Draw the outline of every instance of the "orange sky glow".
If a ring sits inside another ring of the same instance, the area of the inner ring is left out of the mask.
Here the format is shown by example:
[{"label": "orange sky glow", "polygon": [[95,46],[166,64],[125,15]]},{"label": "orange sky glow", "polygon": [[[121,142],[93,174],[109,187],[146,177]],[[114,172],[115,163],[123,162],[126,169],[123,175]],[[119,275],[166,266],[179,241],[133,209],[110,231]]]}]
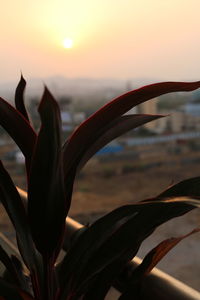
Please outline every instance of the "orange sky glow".
[{"label": "orange sky glow", "polygon": [[[21,69],[25,77],[44,77],[58,75],[69,77],[114,78],[128,79],[137,77],[176,80],[200,80],[200,17],[200,0],[90,0],[75,0],[71,1],[63,0],[6,0],[1,5],[1,13],[0,24],[1,32],[0,39],[1,43],[0,60],[1,71],[0,76],[1,81],[18,80]],[[72,39],[73,47],[63,47],[63,39]]]}]

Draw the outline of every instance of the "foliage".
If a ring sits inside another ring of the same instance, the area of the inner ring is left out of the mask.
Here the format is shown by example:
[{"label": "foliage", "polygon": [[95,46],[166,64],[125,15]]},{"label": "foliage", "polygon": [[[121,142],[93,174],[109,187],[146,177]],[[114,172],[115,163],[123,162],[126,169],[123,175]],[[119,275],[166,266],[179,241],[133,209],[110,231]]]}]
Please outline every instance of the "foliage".
[{"label": "foliage", "polygon": [[[70,207],[74,181],[77,173],[98,150],[118,136],[149,121],[163,117],[158,115],[123,115],[131,108],[150,99],[170,92],[191,91],[200,87],[200,82],[185,83],[177,82],[169,82],[159,83],[143,87],[125,94],[115,99],[104,106],[79,126],[62,146],[61,139],[61,121],[59,108],[57,103],[46,87],[38,109],[41,120],[41,127],[38,135],[31,125],[24,103],[24,91],[26,83],[22,76],[16,90],[15,101],[16,109],[0,97],[0,123],[18,145],[25,157],[27,174],[28,198],[27,204],[23,202],[21,197],[2,163],[0,165],[0,199],[16,231],[16,236],[21,258],[21,262],[14,256],[9,257],[2,247],[0,247],[0,259],[6,269],[5,273],[0,278],[0,299],[13,300],[47,300],[104,299],[111,285],[127,263],[135,256],[142,242],[161,224],[173,218],[184,214],[198,206],[200,177],[184,181],[171,187],[155,198],[131,205],[126,205],[116,209],[89,226],[77,236],[63,260],[58,263],[58,258],[65,235],[65,220]],[[121,299],[126,299],[135,292],[135,287],[162,257],[171,248],[184,237],[166,241],[152,250],[135,273],[131,282]]]}]

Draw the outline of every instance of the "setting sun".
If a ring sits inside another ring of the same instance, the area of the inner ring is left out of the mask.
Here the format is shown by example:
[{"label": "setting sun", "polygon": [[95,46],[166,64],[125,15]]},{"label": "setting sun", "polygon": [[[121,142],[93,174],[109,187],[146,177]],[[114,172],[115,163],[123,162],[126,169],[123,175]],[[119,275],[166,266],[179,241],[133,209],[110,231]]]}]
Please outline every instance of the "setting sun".
[{"label": "setting sun", "polygon": [[65,38],[63,41],[63,44],[64,48],[68,49],[73,47],[73,40],[69,38]]}]

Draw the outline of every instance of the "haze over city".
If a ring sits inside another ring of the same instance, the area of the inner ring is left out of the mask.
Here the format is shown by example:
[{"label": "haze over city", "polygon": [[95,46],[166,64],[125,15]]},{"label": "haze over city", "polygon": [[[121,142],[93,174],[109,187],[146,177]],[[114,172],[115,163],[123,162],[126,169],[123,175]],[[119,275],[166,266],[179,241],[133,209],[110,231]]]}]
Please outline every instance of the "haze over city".
[{"label": "haze over city", "polygon": [[18,82],[21,70],[26,78],[44,78],[54,76],[61,76],[69,78],[116,78],[126,80],[133,78],[147,78],[161,80],[200,80],[200,62],[199,58],[200,46],[199,32],[200,26],[200,20],[199,16],[200,6],[199,0],[102,0],[69,1],[63,0],[40,0],[30,1],[25,0],[13,1],[9,0],[1,4],[1,17],[0,21],[1,31],[1,42],[0,63],[1,67],[0,78],[1,83],[12,81]]}]

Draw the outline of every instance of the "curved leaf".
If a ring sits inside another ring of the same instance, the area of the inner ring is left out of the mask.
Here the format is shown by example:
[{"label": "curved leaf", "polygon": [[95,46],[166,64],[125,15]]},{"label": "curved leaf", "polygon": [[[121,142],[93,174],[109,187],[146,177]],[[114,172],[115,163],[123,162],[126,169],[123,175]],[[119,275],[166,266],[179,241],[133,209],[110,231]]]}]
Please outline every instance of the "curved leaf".
[{"label": "curved leaf", "polygon": [[167,201],[168,197],[182,197],[187,196],[191,198],[193,197],[197,198],[200,197],[200,177],[195,177],[193,178],[187,179],[180,182],[176,184],[174,184],[169,187],[164,191],[157,196],[157,197],[144,200],[140,201],[140,203],[146,202],[157,201],[163,200],[165,198]]},{"label": "curved leaf", "polygon": [[[172,218],[180,215],[180,211],[182,215],[183,208],[182,205],[185,206],[185,204],[180,205],[177,203],[163,203],[154,203],[158,205],[143,207],[139,208],[137,215],[129,220],[118,229],[92,256],[89,260],[87,267],[83,272],[81,276],[82,282],[78,281],[80,285],[84,286],[84,280],[86,284],[86,281],[92,276],[106,267],[115,262],[121,270],[123,266],[135,256],[143,240],[147,238],[151,234],[152,234],[156,227],[167,221]],[[112,275],[111,278],[116,274],[116,266],[115,268],[115,272],[111,269],[110,271]],[[188,206],[185,207],[187,213],[189,211]],[[82,287],[79,285],[78,289]]]},{"label": "curved leaf", "polygon": [[30,287],[30,283],[29,285],[30,278],[27,277],[29,276],[25,274],[24,269],[24,268],[21,262],[16,256],[12,255],[11,258],[12,263],[14,266],[18,276],[20,284],[21,289],[27,292],[31,292]]},{"label": "curved leaf", "polygon": [[4,247],[0,246],[0,260],[5,267],[7,272],[9,272],[9,274],[11,277],[13,282],[15,282],[15,284],[19,285],[20,283],[20,279],[13,263],[11,259],[3,248]]},{"label": "curved leaf", "polygon": [[133,277],[135,278],[139,277],[140,278],[149,274],[152,270],[165,255],[180,242],[191,235],[200,231],[200,228],[196,228],[189,233],[179,237],[174,237],[164,240],[147,254],[140,265],[135,269],[133,273]]},{"label": "curved leaf", "polygon": [[141,283],[141,280],[152,271],[152,270],[165,255],[180,242],[191,235],[200,231],[200,228],[197,228],[185,235],[178,237],[167,239],[163,241],[149,252],[144,258],[141,264],[135,269],[133,271],[129,279],[129,283],[127,287],[127,290],[121,295],[120,300],[124,300],[133,299],[133,298],[135,294],[138,289],[138,285],[142,284]]},{"label": "curved leaf", "polygon": [[26,110],[24,103],[24,93],[26,85],[26,82],[22,75],[21,76],[21,77],[15,92],[15,105],[18,111],[23,115],[26,120],[30,123],[27,111]]},{"label": "curved leaf", "polygon": [[20,290],[18,291],[23,300],[37,300],[37,299],[32,297],[31,295],[27,293],[22,290]]},{"label": "curved leaf", "polygon": [[195,177],[193,178],[187,179],[180,182],[171,186],[159,195],[158,198],[160,197],[183,196],[195,197],[200,196],[200,177]]},{"label": "curved leaf", "polygon": [[[187,197],[185,201],[178,199],[172,199],[168,202],[159,202],[143,203],[122,207],[114,211],[96,222],[83,233],[66,256],[60,269],[67,274],[61,286],[64,290],[63,300],[67,293],[71,290],[78,293],[84,292],[92,278],[107,267],[107,279],[114,279],[114,277],[118,275],[124,265],[135,256],[143,240],[153,232],[157,226],[158,226],[172,218],[182,215],[194,208],[192,200],[191,203]],[[109,265],[115,265],[115,267],[110,269]],[[76,274],[72,273],[74,269],[77,270]],[[116,265],[118,269],[118,273],[116,270]],[[75,254],[71,251],[75,250]]]},{"label": "curved leaf", "polygon": [[[9,300],[35,300],[32,297],[15,287],[5,281],[1,278],[0,279],[0,296],[1,298],[0,299]],[[25,297],[26,295],[26,299]]]},{"label": "curved leaf", "polygon": [[79,164],[78,169],[81,169],[93,155],[106,145],[117,137],[125,133],[130,130],[140,126],[148,122],[155,120],[159,118],[164,117],[163,115],[150,115],[140,114],[136,114],[134,115],[128,115],[122,116],[111,122],[106,126],[102,129],[101,135],[99,137],[94,143],[86,152],[82,158]]},{"label": "curved leaf", "polygon": [[0,125],[5,129],[21,150],[24,155],[26,159],[27,165],[28,170],[29,168],[31,159],[36,139],[36,134],[32,127],[30,125],[20,112],[19,112],[12,106],[7,102],[1,98],[0,99]]},{"label": "curved leaf", "polygon": [[64,164],[65,178],[67,178],[67,175],[70,169],[76,167],[85,153],[95,141],[99,138],[99,134],[103,128],[135,106],[146,101],[167,93],[173,92],[184,91],[191,91],[196,89],[200,87],[200,81],[196,82],[187,83],[183,82],[166,82],[149,85],[143,87],[132,91],[125,94],[115,99],[104,106],[95,113],[78,127],[67,142],[65,144],[63,149],[64,151]]},{"label": "curved leaf", "polygon": [[28,194],[28,213],[32,232],[35,244],[40,253],[44,256],[51,257],[61,246],[62,238],[65,226],[66,210],[65,195],[63,179],[62,151],[61,144],[60,111],[56,102],[46,87],[41,103],[40,102],[39,111],[42,123],[32,161]]},{"label": "curved leaf", "polygon": [[3,165],[0,160],[0,199],[16,231],[17,240],[20,252],[27,267],[31,272],[32,275],[35,279],[39,277],[38,264],[38,259],[35,247],[32,240],[30,229],[27,218],[26,212],[21,198],[7,171],[4,169]]},{"label": "curved leaf", "polygon": [[113,283],[113,275],[111,279],[110,273],[117,273],[119,269],[119,265],[114,263],[112,263],[103,270],[96,275],[94,279],[89,282],[88,286],[85,293],[84,292],[83,300],[91,300],[95,299],[96,300],[104,300],[111,287]]}]

